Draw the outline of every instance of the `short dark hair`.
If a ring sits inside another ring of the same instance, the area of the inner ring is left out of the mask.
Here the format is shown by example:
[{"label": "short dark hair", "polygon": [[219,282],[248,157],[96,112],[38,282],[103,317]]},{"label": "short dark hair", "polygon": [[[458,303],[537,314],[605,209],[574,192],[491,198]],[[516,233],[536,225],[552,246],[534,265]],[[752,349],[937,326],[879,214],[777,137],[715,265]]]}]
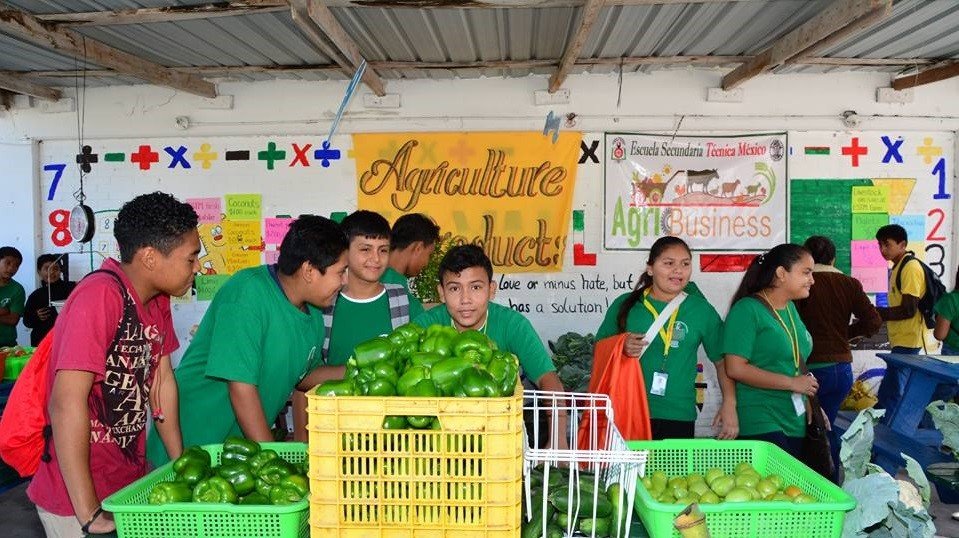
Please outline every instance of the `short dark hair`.
[{"label": "short dark hair", "polygon": [[341,221],[340,225],[350,243],[355,237],[362,237],[374,239],[385,239],[389,240],[391,237],[391,231],[389,223],[386,218],[376,212],[365,210],[358,210],[348,215]]},{"label": "short dark hair", "polygon": [[445,275],[448,273],[458,274],[471,267],[480,267],[485,270],[491,282],[493,278],[493,272],[492,265],[490,260],[481,247],[473,244],[455,246],[449,249],[442,259],[438,267],[438,278],[441,285],[443,284]]},{"label": "short dark hair", "polygon": [[43,265],[47,263],[57,263],[59,255],[55,254],[41,254],[36,261],[36,268],[38,273],[41,270]]},{"label": "short dark hair", "polygon": [[430,217],[421,213],[409,213],[401,216],[394,222],[391,232],[391,250],[401,250],[416,242],[422,242],[425,247],[438,243],[440,228]]},{"label": "short dark hair", "polygon": [[327,268],[337,262],[342,253],[348,249],[348,242],[340,225],[325,217],[309,215],[304,215],[295,220],[291,225],[280,246],[280,251],[277,263],[280,273],[287,275],[293,275],[302,266],[303,262],[307,262],[324,274]]},{"label": "short dark hair", "polygon": [[836,249],[834,244],[828,237],[817,235],[808,237],[803,246],[811,253],[815,263],[822,265],[830,265],[836,258]]},{"label": "short dark hair", "polygon": [[887,239],[891,239],[897,243],[904,242],[908,242],[908,234],[903,226],[896,224],[890,224],[880,227],[877,231],[875,236],[878,241],[883,241]]},{"label": "short dark hair", "polygon": [[20,251],[16,248],[12,246],[4,246],[0,248],[0,260],[7,257],[12,257],[18,259],[20,263],[22,263],[23,257]]},{"label": "short dark hair", "polygon": [[114,234],[119,246],[121,262],[126,263],[132,262],[136,252],[143,248],[153,247],[166,256],[181,243],[183,234],[196,229],[198,222],[197,214],[189,204],[181,202],[169,194],[158,191],[137,196],[122,206],[114,222]]}]

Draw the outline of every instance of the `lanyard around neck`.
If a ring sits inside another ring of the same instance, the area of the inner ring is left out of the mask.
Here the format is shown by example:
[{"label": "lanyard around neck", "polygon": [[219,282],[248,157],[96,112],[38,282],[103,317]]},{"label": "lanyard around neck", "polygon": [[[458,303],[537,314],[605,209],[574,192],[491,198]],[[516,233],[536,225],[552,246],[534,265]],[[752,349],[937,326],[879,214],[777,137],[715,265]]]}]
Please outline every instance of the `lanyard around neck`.
[{"label": "lanyard around neck", "polygon": [[761,292],[761,296],[768,305],[789,339],[791,344],[795,368],[797,373],[799,372],[800,358],[800,353],[798,339],[798,334],[791,309],[788,308],[788,302],[786,309],[793,332],[790,332],[781,316],[766,296],[765,292]]},{"label": "lanyard around neck", "polygon": [[[679,307],[676,307],[673,311],[666,326],[659,330],[659,334],[664,344],[664,362],[669,353],[676,320],[678,316]],[[660,315],[648,298],[650,291],[648,287],[644,292],[643,297],[643,305],[653,316],[654,320]]]}]

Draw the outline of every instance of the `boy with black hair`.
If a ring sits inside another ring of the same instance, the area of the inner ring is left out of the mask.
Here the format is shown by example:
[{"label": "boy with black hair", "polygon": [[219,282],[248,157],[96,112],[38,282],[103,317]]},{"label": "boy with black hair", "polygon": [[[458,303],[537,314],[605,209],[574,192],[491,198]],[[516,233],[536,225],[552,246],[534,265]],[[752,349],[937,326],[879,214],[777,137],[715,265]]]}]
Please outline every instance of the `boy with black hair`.
[{"label": "boy with black hair", "polygon": [[[320,353],[325,334],[321,309],[329,305],[343,284],[346,262],[347,241],[340,227],[326,217],[302,216],[293,222],[282,242],[277,264],[248,268],[235,273],[216,294],[176,372],[180,400],[190,402],[189,412],[180,415],[184,446],[223,443],[226,436],[238,436],[260,442],[273,441],[271,423],[284,407],[293,389],[306,390],[328,379],[342,378],[345,368],[322,366]],[[155,466],[177,456],[151,435],[148,444],[148,457]]]},{"label": "boy with black hair", "polygon": [[17,346],[17,332],[16,328],[24,309],[25,291],[22,285],[15,281],[13,277],[17,272],[22,262],[22,255],[16,247],[8,246],[0,247],[0,347]]},{"label": "boy with black hair", "polygon": [[[927,331],[922,315],[918,308],[919,299],[926,293],[925,275],[919,263],[906,264],[902,263],[907,253],[908,238],[906,230],[900,225],[892,224],[879,228],[875,234],[883,258],[893,263],[889,283],[888,302],[889,306],[876,308],[880,316],[887,324],[891,353],[916,354],[923,348]],[[896,286],[897,275],[901,270],[900,286]]]},{"label": "boy with black hair", "polygon": [[51,459],[41,463],[26,493],[36,505],[47,536],[74,537],[114,532],[113,518],[100,507],[102,499],[146,474],[147,466],[145,455],[147,407],[157,420],[156,429],[170,453],[178,456],[182,449],[178,418],[177,390],[169,355],[179,347],[173,327],[169,297],[181,295],[190,289],[199,264],[200,243],[196,228],[198,219],[192,207],[165,193],[156,192],[136,197],[121,208],[114,224],[114,235],[120,247],[121,260],[108,259],[77,285],[54,326],[54,337],[49,359],[49,423],[53,434],[48,447]]},{"label": "boy with black hair", "polygon": [[24,309],[23,322],[26,327],[31,328],[31,346],[37,346],[48,332],[52,329],[58,314],[56,309],[50,303],[54,301],[64,301],[76,286],[76,282],[61,280],[62,270],[56,254],[42,254],[37,259],[36,265],[41,285],[28,296]]},{"label": "boy with black hair", "polygon": [[422,305],[412,297],[406,287],[396,284],[385,284],[380,281],[389,265],[391,242],[391,229],[387,220],[380,213],[364,210],[359,210],[342,219],[341,226],[349,241],[347,278],[346,284],[335,299],[335,304],[325,310],[328,339],[324,345],[324,355],[330,365],[343,365],[351,355],[356,345],[377,336],[388,333],[423,312]]},{"label": "boy with black hair", "polygon": [[[411,213],[400,216],[394,223],[391,231],[389,261],[389,265],[380,280],[384,283],[400,284],[409,292],[408,280],[418,275],[426,266],[440,238],[440,227],[429,217],[420,213]],[[411,297],[411,302],[420,303],[417,299]]]}]

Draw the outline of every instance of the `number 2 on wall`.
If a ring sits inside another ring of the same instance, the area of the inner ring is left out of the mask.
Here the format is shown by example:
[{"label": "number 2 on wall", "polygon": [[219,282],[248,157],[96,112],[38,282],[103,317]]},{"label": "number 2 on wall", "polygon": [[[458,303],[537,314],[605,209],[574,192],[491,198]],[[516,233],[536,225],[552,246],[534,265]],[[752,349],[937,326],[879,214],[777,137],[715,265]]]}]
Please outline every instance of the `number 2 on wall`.
[{"label": "number 2 on wall", "polygon": [[950,199],[951,195],[946,192],[946,179],[945,158],[940,158],[932,170],[931,174],[938,176],[938,192],[933,195],[933,199],[939,200],[944,199]]},{"label": "number 2 on wall", "polygon": [[940,208],[935,208],[930,210],[927,214],[928,217],[936,216],[938,218],[933,225],[932,228],[926,238],[927,241],[945,241],[946,237],[941,235],[937,235],[945,219],[945,212]]}]

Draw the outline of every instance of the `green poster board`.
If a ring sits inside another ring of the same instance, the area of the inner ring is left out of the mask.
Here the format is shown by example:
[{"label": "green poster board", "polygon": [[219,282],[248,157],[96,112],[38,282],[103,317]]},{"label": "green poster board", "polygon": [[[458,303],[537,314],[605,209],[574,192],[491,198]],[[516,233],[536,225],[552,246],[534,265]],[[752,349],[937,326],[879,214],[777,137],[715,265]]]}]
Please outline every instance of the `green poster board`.
[{"label": "green poster board", "polygon": [[859,186],[872,186],[871,180],[865,179],[844,180],[834,179],[791,179],[790,184],[790,242],[801,244],[811,235],[822,235],[830,238],[835,243],[837,254],[835,266],[846,274],[851,274],[850,243],[852,236],[852,188]]}]

